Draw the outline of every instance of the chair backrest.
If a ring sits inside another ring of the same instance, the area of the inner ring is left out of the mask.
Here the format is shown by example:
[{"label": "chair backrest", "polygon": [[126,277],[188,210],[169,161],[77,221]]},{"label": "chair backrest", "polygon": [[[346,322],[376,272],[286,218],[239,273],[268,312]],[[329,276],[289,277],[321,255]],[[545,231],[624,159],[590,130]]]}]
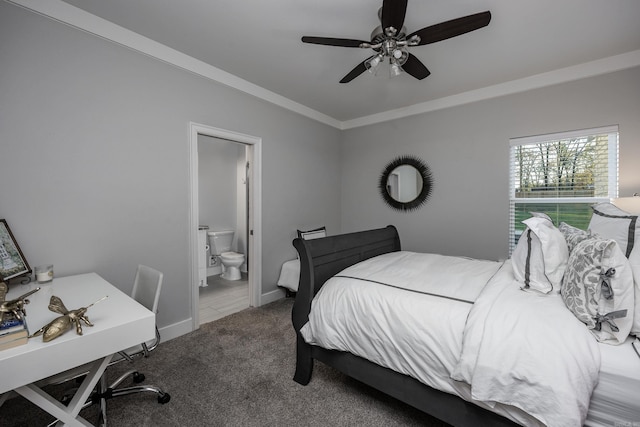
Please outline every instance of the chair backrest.
[{"label": "chair backrest", "polygon": [[143,265],[139,265],[136,274],[131,297],[143,305],[154,313],[157,313],[158,306],[161,287],[162,287],[163,273],[150,267]]}]

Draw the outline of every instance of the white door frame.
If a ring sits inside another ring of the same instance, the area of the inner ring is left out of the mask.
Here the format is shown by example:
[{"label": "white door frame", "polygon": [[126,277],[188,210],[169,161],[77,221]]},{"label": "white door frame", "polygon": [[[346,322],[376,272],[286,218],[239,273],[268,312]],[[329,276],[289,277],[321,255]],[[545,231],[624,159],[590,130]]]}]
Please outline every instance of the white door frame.
[{"label": "white door frame", "polygon": [[192,302],[191,306],[193,325],[193,330],[199,329],[199,291],[198,268],[198,236],[199,214],[198,179],[198,135],[203,135],[218,138],[248,145],[248,160],[250,164],[250,177],[249,228],[247,237],[249,256],[249,300],[250,306],[257,307],[261,305],[262,277],[261,270],[262,266],[261,241],[261,178],[262,142],[261,138],[209,126],[190,122],[190,144],[189,148],[190,158],[190,198],[189,221],[189,259],[191,264],[189,281]]}]

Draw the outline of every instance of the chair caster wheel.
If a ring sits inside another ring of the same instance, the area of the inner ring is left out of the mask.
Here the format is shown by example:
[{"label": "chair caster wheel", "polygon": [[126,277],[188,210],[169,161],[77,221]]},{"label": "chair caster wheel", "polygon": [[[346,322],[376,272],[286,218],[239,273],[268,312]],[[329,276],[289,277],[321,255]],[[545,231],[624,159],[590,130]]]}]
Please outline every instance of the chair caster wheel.
[{"label": "chair caster wheel", "polygon": [[158,398],[158,402],[162,404],[164,404],[170,401],[171,396],[167,393],[162,394],[164,395],[159,395]]},{"label": "chair caster wheel", "polygon": [[133,382],[136,383],[140,383],[144,381],[145,379],[145,375],[138,372],[134,372],[133,375]]}]

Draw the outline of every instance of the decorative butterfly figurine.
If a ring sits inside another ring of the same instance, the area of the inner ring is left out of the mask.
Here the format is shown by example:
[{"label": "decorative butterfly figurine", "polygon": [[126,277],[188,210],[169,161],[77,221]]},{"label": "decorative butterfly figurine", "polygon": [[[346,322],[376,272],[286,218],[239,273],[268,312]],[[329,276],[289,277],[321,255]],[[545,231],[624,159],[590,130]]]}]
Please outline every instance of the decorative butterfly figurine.
[{"label": "decorative butterfly figurine", "polygon": [[31,335],[30,338],[38,336],[42,334],[44,342],[48,342],[60,336],[69,330],[74,324],[78,335],[83,334],[81,321],[91,328],[93,325],[86,315],[88,308],[108,297],[106,296],[91,304],[86,307],[82,307],[74,310],[68,310],[60,298],[56,296],[52,296],[48,308],[52,311],[61,314],[61,315]]}]

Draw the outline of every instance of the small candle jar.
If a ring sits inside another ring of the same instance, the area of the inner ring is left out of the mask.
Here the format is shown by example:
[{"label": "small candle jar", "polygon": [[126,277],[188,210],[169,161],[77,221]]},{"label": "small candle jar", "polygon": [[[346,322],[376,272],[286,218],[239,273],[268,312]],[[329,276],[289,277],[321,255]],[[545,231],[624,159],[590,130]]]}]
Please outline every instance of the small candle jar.
[{"label": "small candle jar", "polygon": [[45,265],[41,266],[35,266],[35,276],[37,283],[41,284],[51,282],[53,279],[54,272],[53,271],[53,265]]}]

